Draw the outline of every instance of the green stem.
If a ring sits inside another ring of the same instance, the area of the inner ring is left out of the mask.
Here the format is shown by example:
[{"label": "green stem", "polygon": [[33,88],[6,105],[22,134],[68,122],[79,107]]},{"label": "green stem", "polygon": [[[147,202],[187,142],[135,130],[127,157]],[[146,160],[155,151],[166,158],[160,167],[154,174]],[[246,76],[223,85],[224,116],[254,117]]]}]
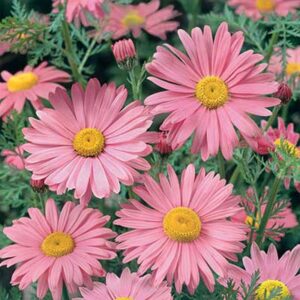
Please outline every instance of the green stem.
[{"label": "green stem", "polygon": [[219,150],[218,157],[219,173],[221,177],[221,178],[225,178],[225,164],[223,156],[221,152]]},{"label": "green stem", "polygon": [[284,120],[286,123],[288,115],[289,107],[290,102],[286,104],[283,106],[282,118],[284,119]]},{"label": "green stem", "polygon": [[276,197],[282,180],[280,175],[277,177],[276,177],[269,195],[270,195],[269,201],[268,202],[265,211],[261,220],[260,225],[258,232],[257,241],[258,246],[261,246],[261,244],[263,240],[264,234],[266,227],[267,223],[270,218],[276,202]]},{"label": "green stem", "polygon": [[63,300],[69,300],[70,298],[69,299],[69,294],[67,289],[64,283],[63,288],[63,295],[62,293],[63,297]]},{"label": "green stem", "polygon": [[64,40],[65,43],[66,57],[70,66],[74,79],[81,84],[85,84],[84,78],[82,76],[79,72],[76,62],[75,62],[73,49],[70,32],[69,27],[69,26],[66,20],[64,19],[62,23],[62,33]]},{"label": "green stem", "polygon": [[196,28],[198,16],[200,14],[201,10],[201,0],[194,0],[192,6],[192,13],[189,25],[189,31],[191,31],[195,26]]},{"label": "green stem", "polygon": [[229,182],[234,185],[236,182],[238,178],[240,173],[240,169],[239,166],[236,166],[236,167],[233,173],[232,174],[231,178],[230,178]]},{"label": "green stem", "polygon": [[81,74],[84,67],[87,61],[91,54],[91,53],[95,46],[96,45],[98,36],[95,36],[88,49],[87,50],[87,51],[78,69],[78,72]]},{"label": "green stem", "polygon": [[279,106],[276,106],[273,110],[272,114],[268,121],[266,126],[263,131],[266,132],[274,122],[281,108],[281,105],[277,105]]},{"label": "green stem", "polygon": [[274,31],[271,38],[269,48],[265,57],[265,59],[268,63],[269,62],[271,58],[274,51],[274,46],[277,42],[278,41],[279,33]]}]

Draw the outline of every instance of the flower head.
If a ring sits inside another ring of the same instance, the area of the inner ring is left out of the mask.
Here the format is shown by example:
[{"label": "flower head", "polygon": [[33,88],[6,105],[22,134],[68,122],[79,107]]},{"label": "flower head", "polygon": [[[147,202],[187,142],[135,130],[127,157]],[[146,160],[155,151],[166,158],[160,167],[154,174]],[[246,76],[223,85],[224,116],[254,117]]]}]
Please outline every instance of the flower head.
[{"label": "flower head", "polygon": [[278,86],[278,90],[274,95],[275,97],[280,99],[283,104],[285,104],[289,103],[292,98],[293,94],[291,88],[285,83],[280,83],[279,88]]},{"label": "flower head", "polygon": [[56,82],[66,82],[70,81],[70,77],[68,73],[55,69],[54,67],[48,66],[45,61],[35,68],[27,65],[24,70],[20,71],[13,75],[6,71],[1,72],[1,76],[5,82],[0,82],[0,100],[3,100],[0,104],[0,116],[4,117],[8,115],[12,110],[16,110],[17,112],[21,112],[27,98],[35,108],[41,108],[42,106],[40,98],[48,99],[50,93],[55,91],[59,87],[63,87]]},{"label": "flower head", "polygon": [[135,64],[136,56],[136,52],[134,44],[132,40],[130,39],[126,40],[126,38],[115,43],[112,47],[112,51],[115,58],[117,62],[121,69],[131,70]]},{"label": "flower head", "polygon": [[[230,265],[227,270],[227,275],[219,281],[226,286],[226,281],[232,279],[236,289],[241,289],[241,285],[242,281],[249,286],[252,276],[257,271],[259,271],[260,276],[257,283],[258,285],[255,291],[255,300],[265,300],[265,293],[267,298],[275,288],[278,290],[279,295],[271,299],[278,300],[282,300],[291,297],[291,299],[300,299],[300,278],[297,274],[300,267],[300,245],[296,246],[292,251],[287,251],[279,260],[276,248],[273,244],[270,245],[267,253],[260,250],[256,244],[253,244],[251,248],[251,258],[247,257],[243,258],[244,269],[238,267],[234,265]],[[242,299],[240,296],[238,299]]]},{"label": "flower head", "polygon": [[68,189],[75,189],[75,197],[81,199],[81,203],[87,204],[93,194],[99,198],[107,197],[113,192],[118,193],[120,189],[120,182],[126,185],[132,185],[139,175],[138,170],[144,171],[150,169],[149,163],[141,157],[148,155],[153,149],[143,141],[143,136],[152,123],[152,115],[137,100],[123,109],[127,95],[127,90],[122,86],[118,88],[112,83],[101,85],[95,78],[89,81],[85,92],[79,84],[74,84],[71,90],[72,101],[64,90],[57,89],[55,93],[50,95],[50,99],[53,109],[46,109],[36,112],[40,120],[30,119],[31,127],[23,130],[25,139],[29,142],[23,146],[31,154],[26,160],[26,168],[33,172],[33,179],[44,179],[46,184],[60,195]]},{"label": "flower head", "polygon": [[96,18],[102,18],[104,15],[104,11],[102,6],[105,1],[106,0],[67,0],[69,1],[61,0],[54,0],[53,4],[54,10],[54,12],[57,12],[58,7],[66,2],[66,17],[68,21],[70,23],[74,21],[77,26],[79,26],[81,22],[84,26],[89,26],[90,24],[88,17],[88,15],[91,15]]},{"label": "flower head", "polygon": [[17,147],[16,147],[14,151],[6,149],[1,152],[1,156],[5,157],[4,162],[6,164],[11,167],[21,170],[25,169],[25,165],[24,150],[22,145]]},{"label": "flower head", "polygon": [[106,284],[97,282],[95,282],[92,290],[85,288],[80,289],[83,298],[78,299],[91,300],[99,299],[106,300],[165,300],[172,300],[171,292],[171,288],[167,286],[166,282],[163,282],[159,287],[154,287],[152,283],[151,276],[150,274],[141,277],[136,273],[131,273],[129,269],[125,267],[119,279],[114,273],[108,273],[106,277]]},{"label": "flower head", "polygon": [[178,31],[179,36],[185,48],[187,55],[169,45],[165,47],[159,46],[152,62],[145,67],[152,76],[148,78],[154,83],[167,90],[149,96],[145,101],[146,105],[152,106],[154,114],[170,113],[161,126],[161,130],[169,130],[172,137],[172,145],[174,149],[183,143],[194,133],[192,149],[193,153],[201,152],[202,157],[205,161],[210,155],[216,155],[220,149],[226,159],[231,159],[234,148],[238,145],[238,138],[234,127],[236,127],[245,138],[257,136],[261,133],[255,122],[250,118],[248,114],[267,116],[272,113],[265,108],[279,104],[280,100],[263,96],[276,92],[278,87],[277,83],[273,81],[274,77],[271,73],[260,73],[266,68],[266,64],[256,64],[264,58],[250,50],[240,54],[244,39],[243,35],[240,31],[233,35],[229,33],[227,24],[223,22],[218,29],[214,41],[210,27],[205,26],[204,32],[199,28],[193,28],[191,37],[183,30]]},{"label": "flower head", "polygon": [[144,200],[149,207],[142,204],[136,200],[131,199],[129,204],[125,204],[117,214],[119,218],[114,224],[133,229],[117,237],[119,251],[124,249],[124,264],[137,258],[140,265],[138,273],[142,274],[150,268],[153,272],[154,284],[158,285],[166,278],[170,285],[174,280],[177,291],[180,292],[184,283],[192,294],[197,287],[201,278],[211,292],[215,282],[212,270],[222,276],[227,264],[227,259],[236,260],[236,254],[241,252],[243,248],[242,241],[246,238],[245,225],[233,223],[227,219],[241,210],[238,205],[240,198],[232,195],[232,185],[226,185],[225,180],[221,180],[219,175],[212,173],[206,174],[203,168],[196,177],[194,165],[190,165],[183,171],[180,183],[172,167],[168,166],[169,181],[164,175],[160,174],[160,182],[158,183],[148,175],[144,175],[144,185],[135,188],[134,192]]},{"label": "flower head", "polygon": [[296,9],[300,7],[300,0],[229,0],[228,3],[231,6],[236,7],[236,14],[245,14],[249,17],[255,20],[259,19],[266,15],[273,13],[281,16],[285,16],[289,13],[295,13]]},{"label": "flower head", "polygon": [[158,37],[162,39],[166,39],[166,33],[176,30],[180,23],[170,20],[179,15],[177,11],[173,9],[173,6],[171,5],[159,10],[160,0],[153,0],[148,3],[141,3],[137,5],[125,5],[111,4],[110,9],[109,23],[106,29],[107,31],[112,33],[114,39],[117,39],[128,34],[129,32],[133,33],[134,37],[138,37],[143,29],[150,34]]},{"label": "flower head", "polygon": [[38,208],[30,208],[28,211],[29,217],[24,217],[15,221],[11,227],[4,228],[3,233],[15,243],[0,250],[0,258],[4,259],[0,266],[6,265],[8,267],[18,264],[17,268],[12,276],[11,283],[18,286],[22,291],[37,280],[37,298],[44,298],[49,288],[54,300],[61,300],[62,284],[66,285],[70,293],[76,292],[79,286],[83,286],[93,287],[91,276],[104,276],[105,272],[100,264],[99,260],[106,260],[113,259],[116,255],[114,250],[115,244],[107,240],[117,236],[114,232],[107,228],[103,228],[110,218],[104,215],[98,210],[84,207],[80,205],[76,205],[70,202],[66,202],[60,214],[58,212],[53,198],[46,201],[45,217]]}]

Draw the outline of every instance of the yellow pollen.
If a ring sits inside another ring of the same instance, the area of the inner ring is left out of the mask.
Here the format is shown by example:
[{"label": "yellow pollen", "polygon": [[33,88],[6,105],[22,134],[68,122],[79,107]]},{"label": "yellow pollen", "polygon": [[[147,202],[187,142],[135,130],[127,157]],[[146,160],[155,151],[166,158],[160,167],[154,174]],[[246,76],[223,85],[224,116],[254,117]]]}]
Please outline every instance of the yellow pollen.
[{"label": "yellow pollen", "polygon": [[172,209],[164,216],[163,223],[163,228],[166,235],[172,240],[185,243],[187,242],[191,242],[197,239],[200,233],[201,229],[201,222],[199,217],[192,209],[184,207],[177,207]]},{"label": "yellow pollen", "polygon": [[275,6],[274,0],[256,0],[256,6],[259,11],[263,13],[270,12],[274,10]]},{"label": "yellow pollen", "polygon": [[7,82],[7,87],[10,92],[14,92],[19,91],[26,90],[30,89],[38,83],[38,79],[37,75],[32,72],[25,72],[15,75],[11,76]]},{"label": "yellow pollen", "polygon": [[222,106],[227,102],[229,95],[228,87],[224,81],[218,77],[214,76],[206,76],[197,83],[195,91],[196,96],[199,102],[204,106],[209,109],[217,109],[217,108]]},{"label": "yellow pollen", "polygon": [[300,75],[300,63],[296,63],[290,62],[292,63],[288,63],[286,67],[286,74],[290,76],[296,73],[299,73]]},{"label": "yellow pollen", "polygon": [[295,146],[297,145],[295,145],[289,141],[285,139],[285,141],[279,138],[274,141],[274,144],[278,150],[279,149],[284,150],[288,154],[296,158],[300,158],[300,149]]},{"label": "yellow pollen", "polygon": [[61,232],[55,232],[53,233],[52,233],[46,237],[41,245],[41,249],[43,253],[47,256],[55,257],[59,257],[67,255],[73,252],[75,245],[73,238],[68,234]]},{"label": "yellow pollen", "polygon": [[121,22],[122,23],[124,27],[128,28],[132,28],[136,26],[140,26],[140,25],[144,24],[145,20],[145,18],[139,14],[139,12],[135,10],[131,10],[133,11],[129,11],[123,18]]},{"label": "yellow pollen", "polygon": [[[245,224],[250,226],[251,228],[253,225],[253,221],[254,223],[253,217],[249,216],[247,216],[245,220]],[[259,229],[259,222],[257,221],[255,221],[254,227],[257,229]]]},{"label": "yellow pollen", "polygon": [[114,300],[133,300],[133,298],[131,297],[119,297]]},{"label": "yellow pollen", "polygon": [[276,280],[266,280],[261,283],[257,289],[255,293],[255,300],[263,300],[268,298],[274,289],[278,290],[277,296],[273,297],[272,300],[281,300],[285,299],[290,296],[291,296],[290,292],[288,288],[283,282]]},{"label": "yellow pollen", "polygon": [[103,151],[105,144],[105,138],[101,131],[97,129],[93,128],[87,128],[80,130],[75,136],[73,140],[73,148],[77,153],[79,155],[85,157],[93,157],[97,156]]}]

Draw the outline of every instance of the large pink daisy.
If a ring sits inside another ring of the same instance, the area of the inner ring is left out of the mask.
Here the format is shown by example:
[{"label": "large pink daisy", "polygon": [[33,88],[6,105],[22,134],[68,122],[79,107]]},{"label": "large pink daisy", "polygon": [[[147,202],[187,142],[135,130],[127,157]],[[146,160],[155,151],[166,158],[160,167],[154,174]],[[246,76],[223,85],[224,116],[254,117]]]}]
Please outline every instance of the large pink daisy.
[{"label": "large pink daisy", "polygon": [[98,260],[108,260],[113,259],[116,255],[114,250],[115,244],[107,240],[117,236],[114,232],[107,228],[103,228],[110,218],[109,216],[103,216],[99,210],[88,208],[68,202],[66,202],[60,214],[58,213],[57,208],[53,199],[49,199],[46,203],[45,217],[38,208],[30,208],[28,211],[29,217],[24,217],[14,221],[13,226],[4,228],[3,232],[9,238],[16,243],[0,250],[0,258],[4,259],[0,266],[6,265],[8,267],[18,264],[16,271],[12,274],[11,285],[19,285],[21,291],[37,280],[37,297],[44,298],[49,287],[54,300],[60,300],[62,292],[62,284],[66,285],[70,293],[76,292],[78,287],[84,285],[92,288],[93,285],[91,276],[104,276],[105,272]]},{"label": "large pink daisy", "polygon": [[160,0],[153,0],[148,3],[141,3],[137,5],[125,5],[111,4],[110,8],[111,10],[109,18],[109,23],[106,30],[112,33],[113,38],[117,39],[128,34],[130,32],[132,32],[134,37],[138,37],[143,29],[150,34],[158,37],[162,39],[166,39],[166,33],[176,30],[179,26],[179,22],[173,21],[171,20],[180,14],[174,9],[172,5],[163,8],[159,10]]},{"label": "large pink daisy", "polygon": [[244,39],[243,35],[240,31],[232,35],[228,31],[227,23],[222,23],[218,29],[214,41],[210,27],[205,26],[204,32],[199,28],[193,28],[191,37],[183,30],[177,31],[188,55],[167,44],[163,47],[159,46],[152,62],[146,66],[148,71],[153,77],[148,78],[154,83],[167,90],[152,95],[147,98],[145,103],[152,106],[154,114],[170,113],[161,126],[161,130],[169,130],[173,149],[183,143],[194,133],[192,149],[193,154],[200,152],[204,161],[211,155],[216,155],[220,149],[226,159],[231,159],[234,148],[238,145],[238,138],[234,127],[236,127],[245,138],[257,136],[261,133],[255,122],[250,118],[248,114],[267,116],[272,113],[265,108],[280,104],[278,99],[265,97],[264,94],[270,94],[277,91],[278,84],[273,81],[274,77],[271,73],[260,73],[266,68],[266,64],[256,64],[264,58],[260,54],[255,54],[250,50],[240,54]]},{"label": "large pink daisy", "polygon": [[163,282],[159,287],[154,287],[152,283],[151,276],[149,274],[142,277],[139,277],[137,273],[131,273],[129,269],[125,268],[122,273],[120,278],[112,273],[108,273],[106,277],[106,284],[95,282],[92,290],[85,288],[80,288],[81,293],[84,298],[78,298],[76,299],[93,300],[97,299],[106,300],[171,300],[174,298],[171,295],[171,288],[167,286],[166,282]]},{"label": "large pink daisy", "polygon": [[180,183],[172,167],[168,166],[169,181],[164,174],[160,174],[160,183],[158,183],[148,175],[144,175],[144,185],[134,188],[134,192],[144,200],[149,207],[134,199],[130,199],[130,204],[124,204],[117,214],[118,218],[114,224],[133,229],[117,237],[119,244],[117,248],[124,251],[124,264],[137,258],[140,274],[145,273],[150,267],[153,272],[154,284],[159,285],[166,277],[169,284],[175,281],[176,290],[180,293],[184,283],[193,294],[202,279],[211,292],[214,288],[215,280],[213,272],[222,277],[228,263],[226,259],[235,260],[243,248],[242,242],[246,237],[246,225],[233,223],[227,219],[241,210],[238,205],[240,198],[232,195],[232,185],[226,185],[226,182],[212,172],[206,175],[203,168],[196,177],[194,165],[190,164],[183,172]]},{"label": "large pink daisy", "polygon": [[61,5],[63,5],[66,1],[66,17],[68,22],[73,22],[73,21],[79,26],[81,23],[85,26],[89,26],[90,24],[88,17],[88,14],[95,17],[96,18],[102,18],[104,15],[104,11],[102,6],[103,4],[106,0],[54,0],[53,4],[54,10],[54,12],[57,12],[57,8]]},{"label": "large pink daisy", "polygon": [[236,7],[236,14],[245,14],[249,17],[255,20],[259,19],[265,15],[272,13],[274,13],[281,16],[285,16],[289,13],[295,13],[297,8],[300,8],[300,0],[229,0],[228,3],[231,6]]},{"label": "large pink daisy", "polygon": [[[244,269],[238,267],[234,265],[230,265],[227,270],[228,272],[225,278],[220,281],[225,285],[227,280],[231,279],[235,285],[235,288],[241,290],[241,285],[242,279],[246,286],[250,284],[252,275],[258,270],[260,274],[260,277],[258,281],[258,285],[255,291],[255,300],[262,300],[266,299],[263,295],[269,296],[272,290],[281,288],[281,292],[274,300],[289,299],[293,299],[295,300],[300,299],[300,276],[297,274],[300,267],[300,245],[296,246],[292,251],[287,251],[279,260],[276,248],[273,244],[270,245],[267,253],[260,250],[256,244],[253,244],[251,250],[251,258],[247,257],[243,258]],[[243,299],[240,295],[237,299]]]},{"label": "large pink daisy", "polygon": [[93,194],[99,198],[108,197],[112,192],[119,193],[121,182],[127,185],[132,185],[139,174],[136,170],[144,171],[150,169],[149,163],[141,157],[148,155],[152,151],[151,147],[144,142],[142,137],[152,123],[150,114],[146,108],[136,101],[123,108],[127,95],[127,90],[122,86],[118,88],[112,83],[101,85],[95,78],[89,81],[85,92],[79,84],[74,84],[71,91],[72,102],[65,90],[58,89],[49,98],[53,108],[36,112],[41,120],[30,119],[31,127],[23,130],[25,138],[28,142],[23,148],[31,154],[26,160],[26,168],[34,173],[32,179],[45,179],[45,183],[59,194],[63,193],[68,189],[75,189],[75,198],[81,198],[82,204],[87,204]]},{"label": "large pink daisy", "polygon": [[47,66],[45,61],[35,68],[30,66],[26,66],[23,71],[20,71],[13,75],[7,71],[2,71],[1,76],[5,82],[0,82],[0,100],[3,100],[0,104],[0,117],[6,117],[12,110],[16,110],[17,112],[21,112],[25,103],[26,99],[30,100],[32,104],[35,108],[41,108],[42,106],[40,98],[48,99],[50,93],[55,91],[59,87],[63,87],[56,82],[66,82],[70,81],[70,77],[68,73],[57,69],[51,66]]}]

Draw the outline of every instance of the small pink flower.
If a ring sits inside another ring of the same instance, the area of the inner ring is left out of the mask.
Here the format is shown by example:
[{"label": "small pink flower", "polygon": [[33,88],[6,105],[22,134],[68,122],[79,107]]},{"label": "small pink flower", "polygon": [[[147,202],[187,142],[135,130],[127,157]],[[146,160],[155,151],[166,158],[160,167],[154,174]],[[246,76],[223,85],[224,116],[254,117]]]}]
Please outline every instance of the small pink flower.
[{"label": "small pink flower", "polygon": [[[248,287],[250,284],[252,275],[257,271],[259,271],[260,277],[257,283],[257,287],[255,290],[255,299],[260,300],[266,299],[265,294],[268,298],[272,290],[281,288],[281,294],[275,299],[293,299],[295,300],[300,299],[300,278],[297,274],[300,267],[300,245],[298,245],[291,251],[287,251],[279,260],[276,248],[273,244],[270,245],[267,253],[260,250],[256,244],[253,244],[251,248],[251,257],[244,257],[243,259],[244,269],[234,265],[228,265],[226,276],[220,279],[220,281],[223,285],[227,285],[227,281],[232,280],[236,289],[242,292],[242,286],[241,288],[242,280]],[[243,299],[239,294],[238,299],[239,300]]]},{"label": "small pink flower", "polygon": [[[234,222],[243,223],[249,226],[248,232],[250,232],[252,226],[258,230],[260,225],[260,221],[265,213],[267,198],[266,200],[267,192],[260,200],[262,204],[260,216],[258,213],[254,219],[255,208],[253,203],[254,199],[254,196],[250,187],[247,191],[247,195],[250,199],[243,199],[241,203],[243,204],[244,210],[239,212],[230,219]],[[266,237],[270,237],[278,241],[283,237],[284,237],[284,233],[280,232],[274,232],[274,230],[281,228],[292,228],[297,226],[298,224],[296,216],[290,207],[291,203],[289,203],[287,207],[282,210],[276,215],[271,218],[268,222],[266,226],[266,230],[264,234]],[[253,201],[249,201],[252,197]]]},{"label": "small pink flower", "polygon": [[104,226],[110,218],[109,216],[103,216],[99,210],[84,207],[67,201],[59,215],[53,198],[46,201],[45,217],[38,208],[30,208],[28,211],[29,217],[24,217],[14,221],[12,226],[4,228],[3,232],[9,238],[16,243],[0,250],[0,258],[4,259],[0,265],[9,267],[13,265],[18,265],[12,276],[11,285],[18,285],[21,290],[25,289],[32,283],[37,281],[37,298],[44,298],[49,288],[54,300],[60,300],[64,283],[70,293],[75,293],[79,286],[86,286],[92,289],[92,276],[104,276],[105,272],[100,264],[99,260],[109,260],[115,258],[116,254],[114,250],[115,244],[107,240],[117,236],[114,232]]},{"label": "small pink flower", "polygon": [[25,169],[25,164],[24,151],[23,146],[20,146],[15,148],[15,151],[7,150],[3,150],[0,155],[5,157],[4,162],[11,167],[21,170]]},{"label": "small pink flower", "polygon": [[285,83],[280,83],[278,90],[273,96],[281,100],[282,103],[285,104],[289,103],[292,98],[293,94],[291,88]]},{"label": "small pink flower", "polygon": [[226,182],[212,172],[205,174],[205,170],[201,169],[200,173],[196,176],[194,166],[191,164],[183,171],[180,182],[173,168],[168,166],[168,179],[164,174],[159,174],[160,182],[157,182],[148,175],[144,176],[144,185],[136,187],[134,191],[147,205],[143,204],[135,199],[129,199],[130,203],[122,205],[122,209],[116,214],[119,218],[113,223],[131,230],[120,235],[116,239],[119,243],[117,248],[124,251],[124,263],[137,259],[139,265],[139,275],[144,273],[149,269],[153,270],[154,285],[160,285],[166,277],[169,284],[175,281],[176,290],[180,293],[185,283],[190,293],[194,293],[201,279],[209,290],[213,292],[215,281],[214,273],[223,276],[228,263],[227,259],[237,261],[237,256],[244,248],[242,242],[246,237],[246,225],[232,222],[228,219],[242,209],[238,205],[240,198],[232,195],[232,185],[226,185]]},{"label": "small pink flower", "polygon": [[146,65],[148,71],[152,76],[148,79],[165,90],[149,96],[145,101],[145,105],[149,105],[153,114],[169,114],[161,126],[161,130],[170,131],[173,150],[183,144],[190,136],[194,135],[191,151],[195,154],[200,152],[203,160],[207,160],[211,156],[216,156],[220,149],[224,157],[229,160],[232,156],[233,151],[238,144],[237,128],[243,137],[247,138],[259,136],[260,132],[259,128],[249,115],[268,116],[272,114],[267,108],[280,104],[280,99],[264,96],[277,91],[278,85],[274,80],[274,74],[261,72],[268,66],[264,64],[258,64],[264,57],[250,50],[240,54],[245,37],[241,31],[231,35],[227,23],[222,23],[218,29],[214,40],[210,27],[205,26],[203,31],[199,28],[193,28],[191,35],[181,29],[177,32],[185,49],[186,54],[167,44],[163,47],[159,46],[152,62]]},{"label": "small pink flower", "polygon": [[26,168],[33,172],[33,179],[44,179],[46,185],[59,194],[63,194],[68,189],[75,189],[75,198],[80,198],[82,204],[87,204],[93,195],[99,198],[108,197],[112,192],[119,193],[120,189],[120,182],[126,185],[132,185],[139,176],[138,170],[144,171],[149,170],[151,166],[143,157],[151,153],[152,148],[145,143],[143,136],[152,123],[152,116],[146,108],[137,101],[133,102],[124,108],[127,96],[127,90],[122,86],[118,88],[113,83],[101,85],[97,79],[90,79],[85,92],[79,84],[73,84],[71,91],[72,101],[64,90],[58,88],[55,93],[50,95],[49,100],[54,109],[45,109],[36,112],[40,120],[30,118],[31,127],[23,129],[24,136],[28,143],[24,145],[25,150],[31,154],[26,160]]},{"label": "small pink flower", "polygon": [[91,24],[90,23],[87,16],[89,14],[96,18],[102,18],[104,15],[104,11],[102,6],[105,1],[106,0],[67,0],[69,1],[63,0],[54,0],[53,4],[54,12],[58,12],[58,6],[63,5],[66,1],[66,15],[67,21],[71,23],[74,21],[77,26],[79,26],[81,22],[84,26],[88,26]]},{"label": "small pink flower", "polygon": [[38,180],[30,179],[30,184],[33,190],[37,192],[44,192],[46,190],[46,186],[43,179]]},{"label": "small pink flower", "polygon": [[274,13],[281,16],[285,16],[289,13],[295,13],[296,9],[300,7],[300,0],[229,0],[228,3],[231,6],[236,7],[236,14],[245,14],[249,17],[255,20],[259,19],[268,14]]},{"label": "small pink flower", "polygon": [[0,117],[6,117],[12,110],[16,110],[17,112],[21,112],[27,98],[35,108],[39,109],[43,107],[40,98],[48,99],[50,93],[55,91],[57,87],[63,87],[56,82],[66,82],[70,81],[70,77],[68,73],[58,70],[54,67],[48,66],[46,62],[42,62],[38,67],[34,68],[30,66],[26,66],[24,70],[20,71],[13,75],[6,71],[2,71],[1,76],[5,82],[0,82],[0,100],[3,100],[0,104]]},{"label": "small pink flower", "polygon": [[173,21],[171,19],[176,17],[180,14],[175,10],[174,10],[172,5],[166,7],[159,10],[160,0],[153,0],[148,3],[141,3],[137,5],[125,5],[111,4],[110,8],[111,10],[109,18],[109,22],[106,30],[112,33],[113,38],[117,39],[128,34],[130,32],[132,32],[134,37],[138,37],[143,29],[150,34],[158,37],[162,39],[166,39],[166,33],[176,30],[179,26],[179,22]]},{"label": "small pink flower", "polygon": [[118,64],[122,67],[131,70],[134,65],[136,57],[136,52],[134,44],[132,40],[130,39],[126,40],[126,38],[115,43],[112,47],[112,51],[115,58]]},{"label": "small pink flower", "polygon": [[106,277],[106,284],[97,282],[94,282],[94,286],[92,290],[85,288],[80,288],[81,293],[84,298],[78,298],[76,299],[93,300],[97,299],[106,300],[127,299],[140,300],[172,300],[173,298],[171,295],[171,288],[167,286],[166,282],[161,283],[158,287],[153,287],[151,275],[146,275],[141,277],[136,273],[131,273],[129,269],[125,267],[119,279],[114,273],[108,273]]}]

